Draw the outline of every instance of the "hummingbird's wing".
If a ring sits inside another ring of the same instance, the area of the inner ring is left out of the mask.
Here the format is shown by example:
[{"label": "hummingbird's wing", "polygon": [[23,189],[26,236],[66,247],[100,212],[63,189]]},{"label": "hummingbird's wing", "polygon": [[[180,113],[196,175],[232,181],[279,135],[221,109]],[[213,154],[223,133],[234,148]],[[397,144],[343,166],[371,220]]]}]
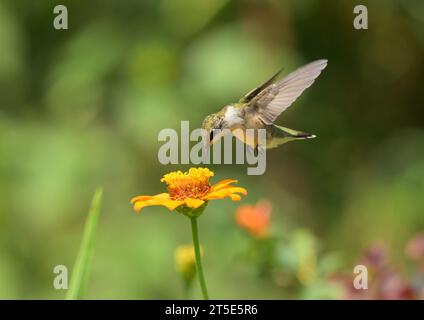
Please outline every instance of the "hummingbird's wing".
[{"label": "hummingbird's wing", "polygon": [[283,79],[275,83],[270,85],[264,89],[253,98],[251,100],[248,107],[252,108],[259,118],[266,124],[272,124],[279,115],[285,110],[302,94],[305,89],[309,87],[320,74],[327,64],[327,60],[321,59],[310,63],[296,70],[288,75]]},{"label": "hummingbird's wing", "polygon": [[280,73],[281,73],[282,69],[281,69],[268,80],[264,83],[258,87],[255,88],[247,93],[244,97],[239,100],[239,103],[248,103],[262,91],[267,87],[272,84]]}]

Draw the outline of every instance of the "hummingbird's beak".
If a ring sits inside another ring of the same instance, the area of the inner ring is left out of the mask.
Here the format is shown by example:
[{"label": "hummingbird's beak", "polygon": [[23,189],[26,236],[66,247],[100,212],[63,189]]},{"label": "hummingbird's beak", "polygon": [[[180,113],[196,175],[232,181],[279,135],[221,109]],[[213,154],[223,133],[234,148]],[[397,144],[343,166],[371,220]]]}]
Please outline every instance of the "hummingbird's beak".
[{"label": "hummingbird's beak", "polygon": [[223,132],[225,131],[219,130],[213,133],[213,134],[211,133],[209,141],[210,146],[211,145],[217,142],[222,137],[227,133]]},{"label": "hummingbird's beak", "polygon": [[210,148],[211,144],[209,138],[209,134],[206,132],[205,132],[202,140],[203,144],[202,151],[202,163],[205,164],[209,164]]},{"label": "hummingbird's beak", "polygon": [[203,158],[202,156],[202,164],[209,164],[210,162],[210,146],[205,146],[203,149],[202,154]]}]

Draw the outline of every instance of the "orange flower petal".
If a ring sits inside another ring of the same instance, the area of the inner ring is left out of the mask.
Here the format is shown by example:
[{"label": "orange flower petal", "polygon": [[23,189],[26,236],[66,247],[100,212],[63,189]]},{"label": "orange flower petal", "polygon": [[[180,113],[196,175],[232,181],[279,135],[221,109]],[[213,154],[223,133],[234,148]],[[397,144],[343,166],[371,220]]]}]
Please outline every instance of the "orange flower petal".
[{"label": "orange flower petal", "polygon": [[224,189],[226,190],[230,193],[239,193],[245,195],[247,195],[247,190],[245,188],[239,187],[234,187],[230,186]]},{"label": "orange flower petal", "polygon": [[171,211],[183,204],[184,204],[184,201],[182,200],[166,200],[160,204],[166,207]]},{"label": "orange flower petal", "polygon": [[228,187],[215,191],[211,192],[204,197],[206,200],[219,199],[227,196],[230,194],[236,193],[240,193],[244,195],[247,195],[247,190],[243,188],[239,187]]},{"label": "orange flower petal", "polygon": [[237,194],[229,194],[229,198],[230,197],[232,201],[239,201],[241,200],[241,196]]},{"label": "orange flower petal", "polygon": [[189,199],[185,199],[185,204],[186,206],[191,208],[196,209],[203,205],[206,202],[203,200],[199,199],[187,198]]},{"label": "orange flower petal", "polygon": [[184,203],[184,201],[182,200],[172,200],[168,198],[170,197],[165,197],[164,194],[160,194],[156,196],[153,196],[149,199],[142,200],[136,201],[134,205],[134,209],[135,211],[140,212],[143,207],[150,206],[161,205],[166,207],[170,210],[173,210]]},{"label": "orange flower petal", "polygon": [[151,196],[147,196],[143,195],[141,196],[137,196],[133,198],[132,198],[130,202],[133,204],[136,202],[140,201],[144,201],[149,200],[155,198],[168,198],[169,200],[169,194],[167,193],[163,193],[159,194]]},{"label": "orange flower petal", "polygon": [[228,192],[225,190],[217,190],[219,191],[214,191],[209,193],[202,198],[205,200],[212,200],[226,198],[224,197],[228,196]]},{"label": "orange flower petal", "polygon": [[221,189],[227,186],[232,183],[237,183],[237,180],[229,179],[225,179],[212,186],[211,189],[212,191],[216,191]]},{"label": "orange flower petal", "polygon": [[[221,199],[227,197],[231,197],[230,195],[234,194],[239,193],[246,195],[248,193],[247,192],[244,188],[236,187],[228,187],[215,191],[211,192],[208,194],[202,199],[207,200]],[[238,197],[234,197],[235,200]]]}]

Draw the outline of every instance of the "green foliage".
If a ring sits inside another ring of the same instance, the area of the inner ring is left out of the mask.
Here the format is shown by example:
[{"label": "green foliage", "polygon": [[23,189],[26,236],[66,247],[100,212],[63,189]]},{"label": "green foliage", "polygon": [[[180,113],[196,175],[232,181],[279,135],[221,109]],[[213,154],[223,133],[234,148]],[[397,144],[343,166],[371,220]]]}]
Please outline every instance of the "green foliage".
[{"label": "green foliage", "polygon": [[84,297],[85,288],[88,280],[91,259],[92,259],[95,235],[100,214],[100,209],[103,193],[102,188],[98,188],[94,194],[93,198],[84,229],[83,237],[79,251],[72,272],[72,276],[69,290],[66,299],[70,300],[81,299]]}]

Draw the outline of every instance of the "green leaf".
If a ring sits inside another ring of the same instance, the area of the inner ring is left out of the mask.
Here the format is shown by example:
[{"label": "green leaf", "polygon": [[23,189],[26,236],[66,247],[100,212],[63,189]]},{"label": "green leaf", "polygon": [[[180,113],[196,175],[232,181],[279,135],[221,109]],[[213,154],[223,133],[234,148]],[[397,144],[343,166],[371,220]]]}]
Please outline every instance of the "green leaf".
[{"label": "green leaf", "polygon": [[90,261],[92,254],[96,229],[100,213],[100,206],[102,198],[102,188],[98,188],[93,197],[89,213],[85,225],[83,238],[73,270],[71,279],[70,288],[66,297],[67,300],[74,300],[83,298],[85,286],[88,278]]}]

